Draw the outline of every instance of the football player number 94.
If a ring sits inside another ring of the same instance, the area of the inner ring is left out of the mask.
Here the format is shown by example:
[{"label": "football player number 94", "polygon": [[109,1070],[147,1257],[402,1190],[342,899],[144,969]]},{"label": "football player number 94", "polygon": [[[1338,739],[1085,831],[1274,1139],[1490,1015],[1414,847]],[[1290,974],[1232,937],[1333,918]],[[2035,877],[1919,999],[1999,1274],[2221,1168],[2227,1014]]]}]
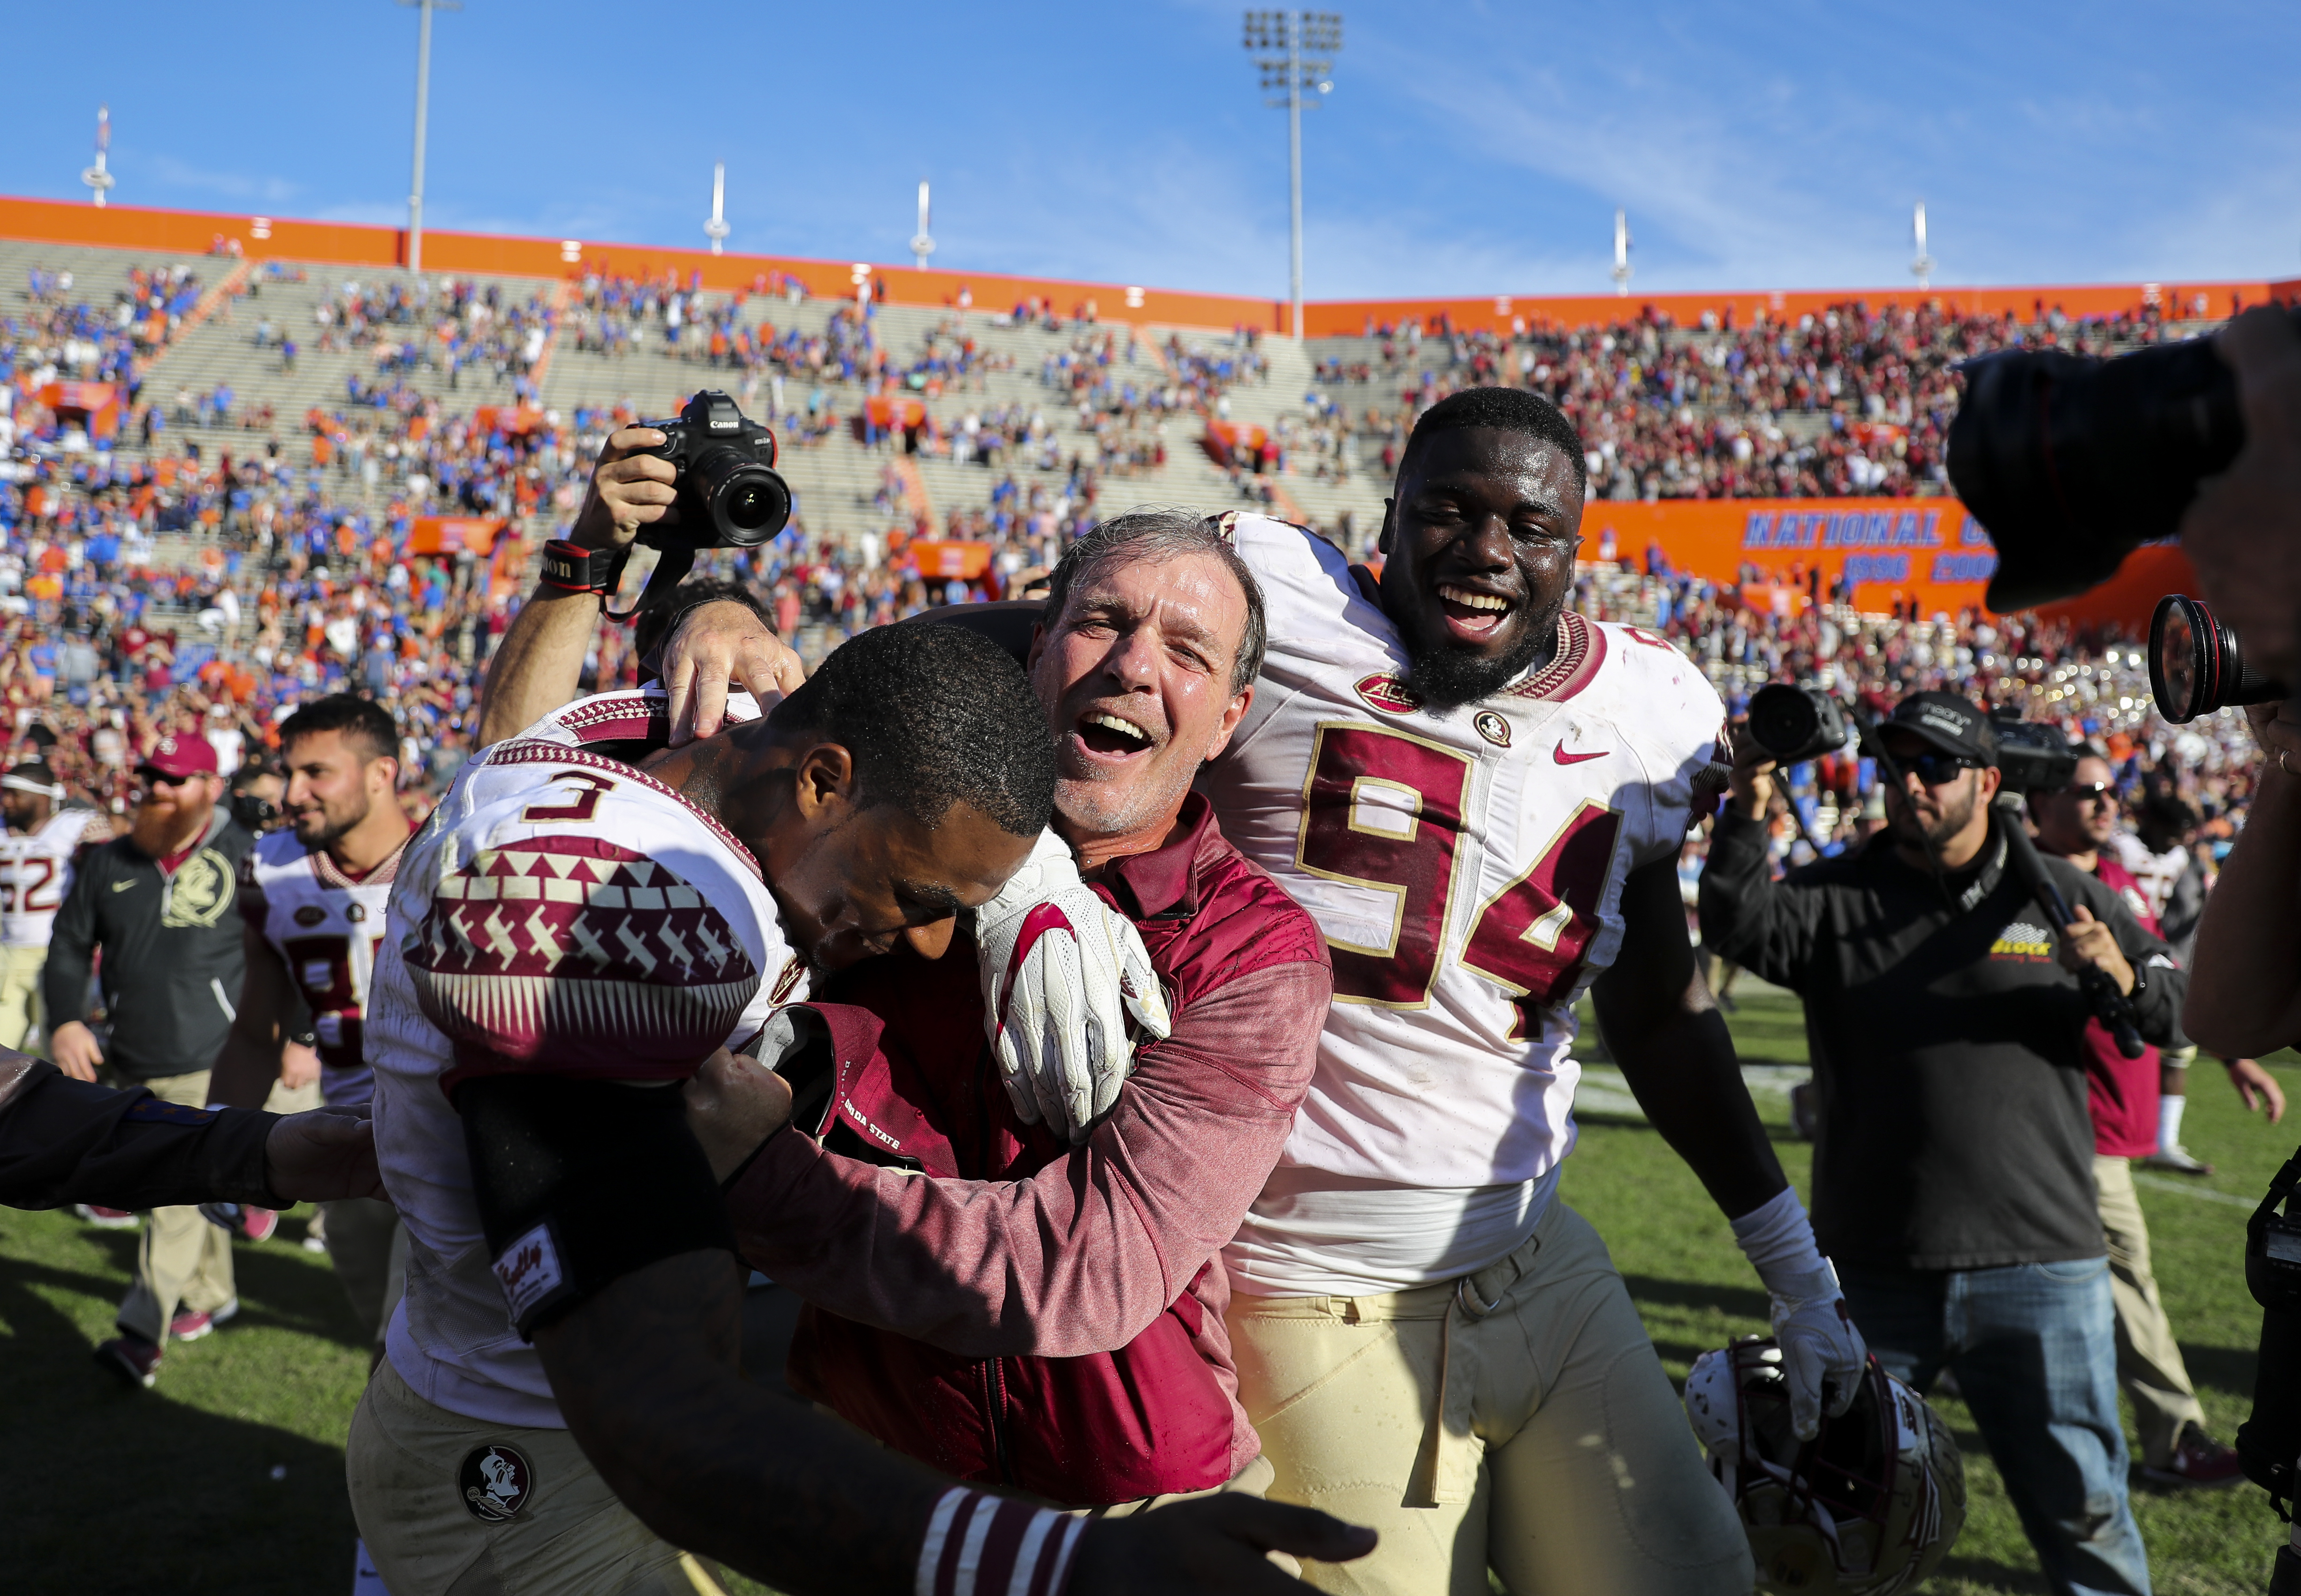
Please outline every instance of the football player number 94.
[{"label": "football player number 94", "polygon": [[[1318,734],[1298,844],[1301,865],[1315,875],[1389,892],[1394,898],[1394,934],[1387,950],[1332,944],[1335,999],[1406,1008],[1427,1005],[1443,949],[1448,905],[1472,763],[1469,756],[1410,734],[1364,726],[1326,726]],[[1482,905],[1457,958],[1462,965],[1511,993],[1519,1015],[1510,1035],[1522,1039],[1539,1024],[1535,1013],[1571,990],[1593,936],[1621,823],[1619,813],[1585,798],[1527,869]],[[1394,796],[1392,804],[1361,808],[1372,790]]]}]

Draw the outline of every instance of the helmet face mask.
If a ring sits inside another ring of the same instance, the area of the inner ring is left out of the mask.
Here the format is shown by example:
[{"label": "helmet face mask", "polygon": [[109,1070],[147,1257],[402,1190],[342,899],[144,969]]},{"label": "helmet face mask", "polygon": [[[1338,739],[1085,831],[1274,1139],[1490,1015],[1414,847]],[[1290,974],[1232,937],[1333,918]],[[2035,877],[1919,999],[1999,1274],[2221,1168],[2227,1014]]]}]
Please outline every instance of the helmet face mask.
[{"label": "helmet face mask", "polygon": [[1690,1419],[1749,1534],[1761,1590],[1803,1595],[1886,1596],[1917,1586],[1945,1556],[1962,1528],[1965,1508],[1962,1460],[1945,1425],[1915,1391],[1870,1360],[1853,1404],[1841,1416],[1824,1416],[1816,1439],[1801,1443],[1791,1427],[1787,1386],[1778,1347],[1770,1340],[1750,1338],[1697,1359],[1685,1395]]}]

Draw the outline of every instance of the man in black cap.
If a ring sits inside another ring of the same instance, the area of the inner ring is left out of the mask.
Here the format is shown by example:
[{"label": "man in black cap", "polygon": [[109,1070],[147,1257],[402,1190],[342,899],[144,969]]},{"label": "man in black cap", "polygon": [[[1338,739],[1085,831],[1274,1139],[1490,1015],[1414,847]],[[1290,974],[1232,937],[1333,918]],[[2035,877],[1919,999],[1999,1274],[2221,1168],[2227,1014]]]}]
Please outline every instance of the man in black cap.
[{"label": "man in black cap", "polygon": [[2000,826],[2019,822],[1990,804],[1999,784],[1996,736],[1979,706],[1947,692],[1910,695],[1880,727],[1888,828],[1848,853],[1771,880],[1764,845],[1772,763],[1750,739],[1740,739],[1729,803],[1719,818],[1698,898],[1703,939],[1719,953],[1804,999],[1819,1100],[1812,1216],[1820,1248],[1837,1263],[1847,1304],[1881,1364],[1923,1391],[1945,1366],[1953,1371],[2055,1591],[2147,1593],[2144,1549],[2128,1502],[2108,1260],[2096,1205],[2084,1032],[2091,1013],[2076,973],[2088,964],[2107,973],[2127,996],[2145,1040],[2171,1040],[2187,982],[2163,943],[2140,927],[2108,886],[2056,857],[2043,860],[2078,921],[2057,935],[2012,867]]}]

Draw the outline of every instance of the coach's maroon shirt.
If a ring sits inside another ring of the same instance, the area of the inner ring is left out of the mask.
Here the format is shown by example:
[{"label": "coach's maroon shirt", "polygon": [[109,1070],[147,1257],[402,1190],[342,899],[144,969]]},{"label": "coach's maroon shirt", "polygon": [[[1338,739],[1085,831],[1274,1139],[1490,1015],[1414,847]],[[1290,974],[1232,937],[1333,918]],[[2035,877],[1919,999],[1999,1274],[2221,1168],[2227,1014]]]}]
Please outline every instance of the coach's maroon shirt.
[{"label": "coach's maroon shirt", "polygon": [[1218,1256],[1275,1166],[1311,1075],[1332,982],[1323,939],[1308,915],[1223,838],[1204,799],[1192,795],[1167,846],[1111,864],[1098,888],[1135,923],[1174,1003],[1174,1033],[1142,1050],[1117,1105],[1077,1149],[1015,1117],[985,1047],[973,959],[879,958],[857,967],[818,1009],[833,1025],[840,1072],[825,1137],[869,1156],[846,1156],[797,1132],[774,1137],[729,1191],[729,1208],[748,1260],[809,1301],[791,1357],[791,1383],[886,1442],[962,1478],[1012,1484],[1066,1505],[1101,1505],[1222,1483],[1255,1458],[1260,1446],[1235,1399],[1236,1380],[1223,1317],[1229,1285]]}]

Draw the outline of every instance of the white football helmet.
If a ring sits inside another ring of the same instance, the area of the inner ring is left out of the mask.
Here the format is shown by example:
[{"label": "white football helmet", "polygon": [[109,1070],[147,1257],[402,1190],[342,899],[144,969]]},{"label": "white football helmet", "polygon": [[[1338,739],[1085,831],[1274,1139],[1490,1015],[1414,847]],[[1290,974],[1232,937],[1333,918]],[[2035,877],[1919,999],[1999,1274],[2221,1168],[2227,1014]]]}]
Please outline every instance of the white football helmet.
[{"label": "white football helmet", "polygon": [[1693,1366],[1685,1394],[1689,1417],[1750,1536],[1760,1590],[1791,1596],[1887,1596],[1913,1588],[1931,1573],[1956,1540],[1966,1513],[1961,1455],[1945,1424],[1922,1398],[1870,1358],[1853,1405],[1839,1417],[1824,1416],[1816,1439],[1800,1443],[1792,1429],[1788,1393],[1779,1348],[1771,1339],[1752,1337],[1703,1355]]}]

